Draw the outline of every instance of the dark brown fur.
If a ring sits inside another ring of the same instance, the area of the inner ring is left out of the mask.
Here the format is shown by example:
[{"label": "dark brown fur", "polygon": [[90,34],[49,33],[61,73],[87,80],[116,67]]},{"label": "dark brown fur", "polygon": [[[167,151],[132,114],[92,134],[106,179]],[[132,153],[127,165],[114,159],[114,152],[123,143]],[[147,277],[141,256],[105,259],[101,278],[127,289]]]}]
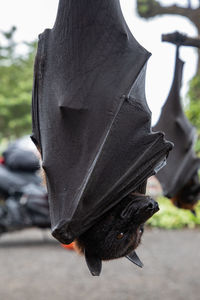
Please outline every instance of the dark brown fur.
[{"label": "dark brown fur", "polygon": [[108,260],[126,256],[140,244],[144,224],[158,209],[157,203],[149,197],[143,195],[133,194],[123,199],[122,201],[111,210],[106,213],[95,225],[79,237],[76,242],[80,252],[84,253],[86,252],[93,256],[97,257],[102,260]]},{"label": "dark brown fur", "polygon": [[173,204],[179,208],[188,209],[192,211],[193,211],[199,199],[200,193],[200,185],[199,181],[198,174],[195,174],[183,187],[175,196],[171,199]]}]

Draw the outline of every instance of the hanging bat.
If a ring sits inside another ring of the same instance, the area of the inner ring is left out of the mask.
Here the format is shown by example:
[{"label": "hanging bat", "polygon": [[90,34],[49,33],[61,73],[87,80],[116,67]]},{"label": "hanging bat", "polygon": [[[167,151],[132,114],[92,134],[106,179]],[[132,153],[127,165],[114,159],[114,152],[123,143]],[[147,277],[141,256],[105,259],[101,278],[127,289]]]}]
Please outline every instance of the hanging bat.
[{"label": "hanging bat", "polygon": [[79,245],[86,245],[86,241],[80,244],[81,237],[98,223],[106,213],[110,213],[132,193],[137,191],[142,184],[165,164],[166,157],[171,149],[173,144],[165,140],[163,132],[152,133],[151,129],[151,113],[147,104],[145,94],[145,81],[146,63],[150,55],[133,37],[122,15],[119,0],[60,0],[56,21],[53,28],[46,30],[40,35],[35,63],[32,109],[33,127],[32,139],[41,152],[42,162],[46,177],[52,226],[52,235],[65,245],[79,238]]},{"label": "hanging bat", "polygon": [[177,45],[174,76],[173,82],[167,99],[164,105],[159,120],[152,130],[158,131],[160,130],[165,132],[167,139],[171,140],[174,144],[174,148],[172,153],[168,159],[167,166],[158,173],[156,175],[162,186],[163,190],[165,196],[172,200],[173,204],[180,208],[189,209],[193,211],[200,195],[200,184],[198,174],[198,170],[200,166],[200,160],[196,155],[194,151],[194,145],[196,137],[196,130],[189,122],[184,113],[181,102],[180,92],[184,62],[179,59],[179,48]]}]

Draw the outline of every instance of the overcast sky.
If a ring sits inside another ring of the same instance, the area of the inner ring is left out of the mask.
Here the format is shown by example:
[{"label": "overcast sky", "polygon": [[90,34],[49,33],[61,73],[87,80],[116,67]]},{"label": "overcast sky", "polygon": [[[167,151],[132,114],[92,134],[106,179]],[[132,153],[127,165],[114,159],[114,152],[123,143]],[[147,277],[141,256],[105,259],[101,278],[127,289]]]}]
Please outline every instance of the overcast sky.
[{"label": "overcast sky", "polygon": [[[175,46],[167,43],[161,43],[161,34],[173,32],[177,30],[190,36],[196,37],[197,33],[194,27],[186,18],[174,16],[157,17],[149,21],[143,20],[137,16],[135,6],[135,0],[121,0],[121,4],[124,16],[133,34],[140,44],[153,54],[149,60],[147,71],[146,88],[147,101],[153,114],[153,124],[157,120],[161,107],[166,99],[172,81],[174,64]],[[18,29],[16,35],[17,41],[29,41],[37,39],[38,34],[42,32],[46,28],[51,28],[54,23],[58,4],[58,0],[1,0],[0,5],[0,30],[8,30],[12,25],[16,25]],[[194,74],[196,69],[196,50],[189,47],[181,47],[181,58],[186,62],[184,70],[184,75],[182,93],[185,100],[188,87],[188,83],[190,79]],[[160,0],[165,4],[175,3],[183,4],[188,1],[180,0],[175,1],[171,0]],[[194,5],[198,3],[198,0],[193,0]]]}]

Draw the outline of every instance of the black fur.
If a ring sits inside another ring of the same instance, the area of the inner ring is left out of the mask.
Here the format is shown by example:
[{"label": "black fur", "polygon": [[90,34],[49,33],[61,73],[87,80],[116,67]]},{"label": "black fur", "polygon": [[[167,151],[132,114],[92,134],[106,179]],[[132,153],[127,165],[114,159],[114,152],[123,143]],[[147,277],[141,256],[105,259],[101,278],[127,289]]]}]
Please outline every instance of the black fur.
[{"label": "black fur", "polygon": [[[138,194],[132,194],[123,199],[121,202],[103,216],[100,221],[79,237],[76,242],[81,252],[85,254],[87,263],[90,269],[90,264],[97,266],[98,265],[99,272],[101,268],[101,260],[109,260],[126,256],[130,254],[140,243],[143,230],[144,224],[153,214],[159,210],[158,205],[153,199],[147,196]],[[100,275],[94,272],[90,270],[93,275]]]}]

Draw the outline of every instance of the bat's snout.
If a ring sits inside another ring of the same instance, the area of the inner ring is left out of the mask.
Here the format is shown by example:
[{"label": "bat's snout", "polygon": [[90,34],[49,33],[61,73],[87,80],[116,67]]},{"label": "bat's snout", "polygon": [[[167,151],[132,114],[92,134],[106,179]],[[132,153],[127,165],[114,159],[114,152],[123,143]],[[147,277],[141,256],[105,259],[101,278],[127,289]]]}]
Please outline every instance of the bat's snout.
[{"label": "bat's snout", "polygon": [[159,206],[157,202],[153,199],[149,197],[148,201],[147,210],[152,211],[153,213],[157,213],[155,212],[159,211]]},{"label": "bat's snout", "polygon": [[132,196],[132,201],[130,201],[128,205],[124,208],[121,214],[121,217],[124,218],[130,218],[134,217],[135,220],[138,219],[146,220],[159,210],[159,208],[158,204],[155,200],[148,196],[142,195],[138,196],[138,194],[136,197]]},{"label": "bat's snout", "polygon": [[146,201],[147,202],[142,205],[141,206],[136,217],[136,219],[138,219],[141,223],[141,221],[145,222],[150,218],[157,212],[159,211],[159,206],[157,202],[153,199],[151,197],[147,197]]}]

